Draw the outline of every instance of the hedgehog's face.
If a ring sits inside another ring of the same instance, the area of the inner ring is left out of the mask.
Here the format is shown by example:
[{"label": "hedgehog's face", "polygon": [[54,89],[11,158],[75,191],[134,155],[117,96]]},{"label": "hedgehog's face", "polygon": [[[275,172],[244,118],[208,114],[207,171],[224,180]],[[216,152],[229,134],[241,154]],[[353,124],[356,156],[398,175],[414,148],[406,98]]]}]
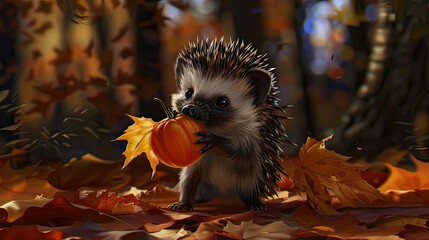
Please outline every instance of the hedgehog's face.
[{"label": "hedgehog's face", "polygon": [[226,123],[238,120],[242,115],[252,114],[254,108],[251,97],[245,95],[251,90],[245,81],[230,81],[217,78],[214,79],[204,78],[200,72],[190,71],[183,76],[178,92],[173,95],[173,108],[182,114],[204,122],[207,127],[224,126]]},{"label": "hedgehog's face", "polygon": [[[182,71],[177,80],[177,91],[172,97],[172,104],[174,109],[182,114],[204,122],[207,127],[234,128],[241,124],[249,122],[249,119],[257,120],[257,109],[262,101],[258,101],[255,95],[256,87],[252,82],[247,79],[226,79],[218,76],[214,77],[206,76],[200,71],[192,68],[187,68]],[[268,93],[265,89],[265,95]]]}]

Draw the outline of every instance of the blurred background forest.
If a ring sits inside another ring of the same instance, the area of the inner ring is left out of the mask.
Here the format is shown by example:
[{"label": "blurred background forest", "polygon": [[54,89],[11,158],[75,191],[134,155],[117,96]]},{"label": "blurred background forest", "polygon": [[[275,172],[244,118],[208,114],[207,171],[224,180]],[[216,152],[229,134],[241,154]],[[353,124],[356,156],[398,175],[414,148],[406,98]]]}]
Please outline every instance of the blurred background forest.
[{"label": "blurred background forest", "polygon": [[[244,1],[230,0],[47,0],[35,1],[3,0],[0,4],[0,91],[0,143],[2,154],[29,152],[28,161],[63,161],[89,153],[104,159],[120,160],[126,143],[110,141],[121,134],[132,122],[125,114],[150,117],[157,121],[166,117],[161,107],[153,101],[154,96],[170,103],[170,95],[175,91],[174,66],[176,56],[190,42],[205,38],[241,39],[259,49],[261,54],[267,53],[271,66],[275,67],[282,105],[292,105],[287,114],[295,119],[283,121],[291,140],[301,147],[307,136],[322,138],[334,133],[330,147],[340,153],[373,161],[382,153],[389,151],[411,151],[422,160],[428,158],[429,106],[428,94],[429,76],[428,5],[426,0],[301,0],[248,0]],[[286,146],[286,153],[297,153],[298,147]]]}]

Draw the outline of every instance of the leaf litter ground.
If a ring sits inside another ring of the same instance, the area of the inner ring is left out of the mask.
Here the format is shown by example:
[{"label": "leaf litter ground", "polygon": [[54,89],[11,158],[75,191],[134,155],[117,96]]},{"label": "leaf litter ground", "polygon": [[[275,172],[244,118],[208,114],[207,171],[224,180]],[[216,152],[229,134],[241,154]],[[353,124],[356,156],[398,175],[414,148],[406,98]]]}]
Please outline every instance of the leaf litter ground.
[{"label": "leaf litter ground", "polygon": [[[296,181],[295,177],[297,173],[307,178],[313,178],[314,184],[323,184],[313,189],[312,194],[329,194],[320,198],[328,201],[324,207],[317,208],[317,199],[310,199],[303,190],[303,184],[282,184],[287,188],[279,192],[277,197],[266,200],[267,211],[248,211],[240,201],[225,202],[213,201],[196,205],[193,212],[174,212],[167,210],[167,206],[178,199],[178,193],[172,188],[177,180],[177,170],[160,167],[153,180],[149,181],[151,173],[149,164],[143,165],[144,161],[133,161],[128,168],[121,170],[122,162],[109,162],[87,155],[79,160],[73,160],[64,165],[34,166],[19,170],[13,169],[8,162],[3,163],[0,169],[0,239],[200,239],[429,239],[428,225],[429,207],[429,189],[426,171],[428,164],[416,161],[417,170],[412,172],[389,165],[390,174],[384,184],[380,186],[381,192],[375,192],[353,172],[354,180],[348,186],[338,185],[345,189],[336,189],[329,180],[336,182],[341,175],[348,181],[348,172],[343,175],[337,172],[321,169],[309,176],[304,172],[291,171],[291,179]],[[309,141],[309,145],[302,148],[307,150],[307,157],[313,154],[323,157],[333,153],[308,153],[309,149],[323,151],[322,143]],[[364,192],[371,194],[367,198],[356,190],[356,186],[365,185]],[[319,162],[326,166],[325,160],[312,159],[311,166]],[[359,196],[359,201],[349,201],[346,196]],[[333,165],[344,167],[347,163],[336,160]],[[298,162],[303,159],[290,157],[289,163]],[[320,181],[314,176],[322,176],[326,180]],[[146,169],[147,171],[136,171],[136,169]],[[381,176],[373,174],[368,176],[375,177]],[[314,190],[323,189],[321,193]]]}]

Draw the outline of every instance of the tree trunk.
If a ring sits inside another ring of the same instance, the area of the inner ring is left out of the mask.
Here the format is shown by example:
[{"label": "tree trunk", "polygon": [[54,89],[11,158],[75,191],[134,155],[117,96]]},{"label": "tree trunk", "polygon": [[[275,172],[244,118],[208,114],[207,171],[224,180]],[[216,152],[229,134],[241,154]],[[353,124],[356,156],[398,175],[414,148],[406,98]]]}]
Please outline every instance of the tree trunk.
[{"label": "tree trunk", "polygon": [[[388,147],[394,145],[400,145],[406,148],[411,147],[413,143],[405,140],[409,135],[410,126],[413,121],[417,111],[418,97],[423,96],[428,87],[427,68],[428,37],[429,33],[426,20],[414,14],[409,14],[403,22],[395,19],[395,14],[387,1],[381,1],[379,7],[379,16],[366,75],[363,83],[359,88],[357,95],[349,109],[342,117],[342,121],[335,131],[333,139],[328,142],[328,147],[346,155],[355,156],[365,156],[371,159]],[[410,6],[409,10],[415,8],[428,8],[422,1]]]}]

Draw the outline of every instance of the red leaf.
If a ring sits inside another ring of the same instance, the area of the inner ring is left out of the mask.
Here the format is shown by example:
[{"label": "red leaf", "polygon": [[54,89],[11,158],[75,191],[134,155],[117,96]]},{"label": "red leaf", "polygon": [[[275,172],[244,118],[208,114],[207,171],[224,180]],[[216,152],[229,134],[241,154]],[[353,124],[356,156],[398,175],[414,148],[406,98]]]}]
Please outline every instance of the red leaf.
[{"label": "red leaf", "polygon": [[46,204],[42,207],[31,207],[27,208],[23,216],[14,221],[13,224],[20,225],[28,225],[33,224],[51,226],[59,226],[70,225],[75,221],[79,221],[84,222],[90,219],[95,222],[102,222],[111,221],[117,220],[110,216],[99,212],[93,209],[86,209],[77,207],[73,205],[66,199],[62,196],[58,196],[51,201]]}]

